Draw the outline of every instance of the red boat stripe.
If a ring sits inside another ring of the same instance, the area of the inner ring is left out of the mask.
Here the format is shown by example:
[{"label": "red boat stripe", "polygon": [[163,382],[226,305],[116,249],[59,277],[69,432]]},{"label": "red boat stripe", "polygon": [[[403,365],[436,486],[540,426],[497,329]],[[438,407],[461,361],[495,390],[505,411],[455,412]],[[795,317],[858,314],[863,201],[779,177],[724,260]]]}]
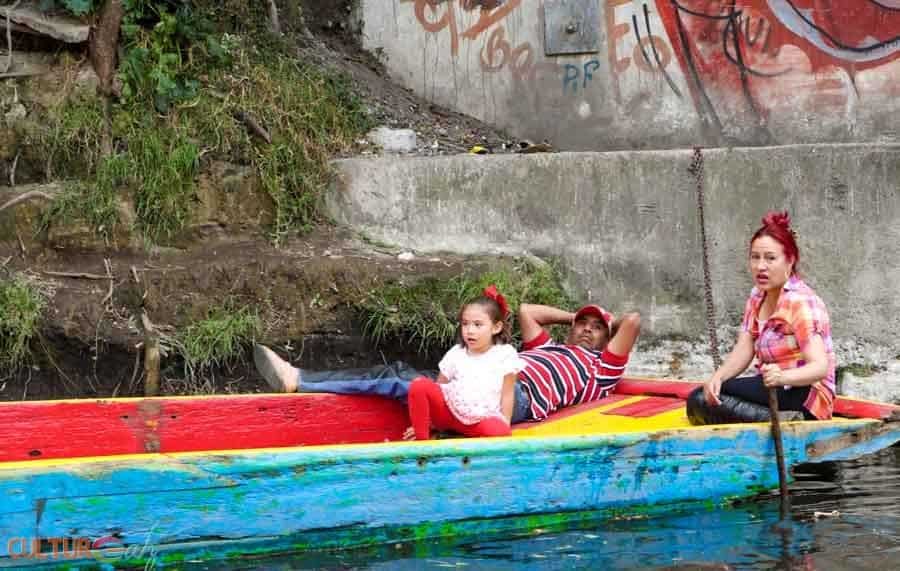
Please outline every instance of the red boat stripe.
[{"label": "red boat stripe", "polygon": [[609,410],[603,414],[611,415],[643,418],[685,407],[685,401],[677,398],[661,397],[648,397],[639,401]]},{"label": "red boat stripe", "polygon": [[409,422],[405,406],[396,401],[375,397],[324,395],[249,395],[228,397],[120,400],[48,401],[0,403],[0,461],[6,461],[128,454],[151,452],[171,452],[370,442],[400,439]]}]

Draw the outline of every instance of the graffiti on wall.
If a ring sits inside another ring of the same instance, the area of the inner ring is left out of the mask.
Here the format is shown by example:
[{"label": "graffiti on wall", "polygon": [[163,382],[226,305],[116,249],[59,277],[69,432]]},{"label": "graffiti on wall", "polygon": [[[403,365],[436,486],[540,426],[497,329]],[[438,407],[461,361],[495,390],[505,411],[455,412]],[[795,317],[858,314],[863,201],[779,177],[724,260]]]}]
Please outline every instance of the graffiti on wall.
[{"label": "graffiti on wall", "polygon": [[607,50],[612,92],[615,99],[620,104],[624,102],[622,79],[632,71],[664,82],[675,96],[682,97],[682,90],[678,85],[677,62],[673,62],[673,53],[663,24],[656,9],[647,1],[637,3],[632,0],[606,0],[605,14],[608,44]]},{"label": "graffiti on wall", "polygon": [[565,56],[546,58],[538,38],[517,39],[514,32],[522,29],[521,21],[532,21],[532,15],[520,12],[534,8],[534,18],[541,19],[543,2],[516,0],[397,0],[411,7],[420,28],[429,34],[440,34],[452,60],[458,57],[463,46],[475,48],[481,70],[486,73],[510,72],[516,80],[533,81],[538,73],[559,79],[564,95],[582,97],[599,80],[617,107],[630,111],[666,106],[672,98],[695,108],[703,124],[722,134],[734,126],[756,126],[762,139],[771,138],[768,129],[780,119],[801,112],[826,113],[832,110],[846,110],[872,96],[900,98],[900,0],[602,0],[605,20],[595,24],[606,27],[606,60],[590,56]]},{"label": "graffiti on wall", "polygon": [[400,0],[401,3],[413,4],[414,13],[419,24],[426,32],[434,34],[448,32],[450,37],[450,54],[454,59],[458,56],[462,42],[475,42],[481,40],[479,59],[481,70],[492,73],[507,69],[518,79],[533,79],[540,68],[556,70],[556,65],[548,62],[539,62],[531,42],[526,41],[514,44],[508,39],[504,21],[522,5],[522,0]]},{"label": "graffiti on wall", "polygon": [[[492,25],[502,22],[508,15],[519,7],[522,0],[401,0],[402,3],[413,3],[416,17],[419,23],[425,31],[432,33],[439,33],[445,30],[449,30],[451,43],[451,55],[455,57],[459,54],[460,39],[473,41],[480,37]],[[478,9],[478,16],[475,22],[461,30],[460,22],[462,20],[460,12],[471,13]]]},{"label": "graffiti on wall", "polygon": [[[866,90],[880,91],[882,95],[900,96],[900,7],[900,0],[643,0],[638,3],[623,0],[608,0],[607,25],[610,42],[610,63],[616,85],[633,64],[641,71],[659,73],[679,96],[675,77],[681,76],[703,121],[721,130],[725,117],[748,117],[764,129],[771,112],[802,107],[814,110],[830,107],[845,107],[855,98],[860,100]],[[620,56],[615,41],[633,32],[635,48],[628,57]],[[624,14],[620,7],[626,4],[632,14]],[[677,61],[678,72],[673,71],[672,60]],[[886,81],[870,81],[880,76]]]}]

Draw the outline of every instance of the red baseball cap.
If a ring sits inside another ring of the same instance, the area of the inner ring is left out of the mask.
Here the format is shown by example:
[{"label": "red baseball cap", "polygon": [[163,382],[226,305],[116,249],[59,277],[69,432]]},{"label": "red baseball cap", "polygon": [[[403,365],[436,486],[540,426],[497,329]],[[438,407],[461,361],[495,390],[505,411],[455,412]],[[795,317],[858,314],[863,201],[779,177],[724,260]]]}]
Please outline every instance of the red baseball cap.
[{"label": "red baseball cap", "polygon": [[611,328],[614,318],[612,314],[598,305],[591,304],[581,307],[575,314],[573,322],[587,315],[592,315],[598,317],[606,324],[608,328]]}]

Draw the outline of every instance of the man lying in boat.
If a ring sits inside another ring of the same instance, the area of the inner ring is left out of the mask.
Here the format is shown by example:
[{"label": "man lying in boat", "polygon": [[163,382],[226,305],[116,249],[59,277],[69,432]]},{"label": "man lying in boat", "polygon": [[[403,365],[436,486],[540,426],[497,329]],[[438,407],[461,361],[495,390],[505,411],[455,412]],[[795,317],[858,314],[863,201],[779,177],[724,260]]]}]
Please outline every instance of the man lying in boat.
[{"label": "man lying in boat", "polygon": [[[628,313],[617,319],[599,305],[586,305],[574,313],[549,306],[522,303],[518,315],[523,342],[519,355],[527,365],[518,375],[511,423],[539,421],[560,408],[601,399],[608,396],[622,375],[640,331],[640,317],[638,313]],[[257,369],[273,389],[279,392],[299,392],[376,395],[405,400],[410,382],[424,373],[402,362],[366,368],[315,372],[296,368],[265,346],[255,345],[254,358]],[[569,325],[570,329],[564,343],[555,344],[546,328],[552,325]]]}]

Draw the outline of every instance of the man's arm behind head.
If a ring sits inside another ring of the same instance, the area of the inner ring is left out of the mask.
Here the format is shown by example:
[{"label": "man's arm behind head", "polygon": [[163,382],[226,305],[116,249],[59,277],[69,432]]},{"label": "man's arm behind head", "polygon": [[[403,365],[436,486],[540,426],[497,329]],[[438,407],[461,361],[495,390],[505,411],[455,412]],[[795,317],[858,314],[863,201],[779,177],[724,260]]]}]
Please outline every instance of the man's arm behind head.
[{"label": "man's arm behind head", "polygon": [[620,316],[619,318],[615,319],[610,329],[611,338],[606,348],[611,352],[617,355],[624,356],[629,354],[633,348],[640,333],[640,314],[637,312],[631,312]]},{"label": "man's arm behind head", "polygon": [[523,343],[527,343],[533,340],[539,336],[545,327],[558,324],[571,325],[572,321],[574,317],[574,313],[550,306],[543,305],[522,303],[519,308],[518,317]]}]

